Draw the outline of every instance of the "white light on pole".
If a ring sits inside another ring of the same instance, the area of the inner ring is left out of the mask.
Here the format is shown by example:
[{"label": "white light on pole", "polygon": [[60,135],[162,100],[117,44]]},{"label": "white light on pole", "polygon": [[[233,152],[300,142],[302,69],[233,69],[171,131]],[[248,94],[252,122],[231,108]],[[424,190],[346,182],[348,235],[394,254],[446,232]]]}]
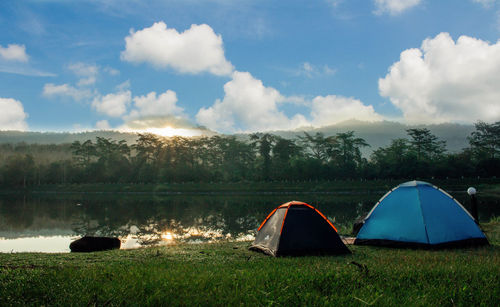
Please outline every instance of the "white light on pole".
[{"label": "white light on pole", "polygon": [[467,190],[468,195],[471,196],[475,195],[477,192],[475,188],[473,187],[469,187]]},{"label": "white light on pole", "polygon": [[475,196],[475,195],[477,192],[475,188],[473,187],[469,187],[467,190],[467,192],[471,199],[471,212],[470,212],[476,223],[478,223],[478,211],[477,200]]}]

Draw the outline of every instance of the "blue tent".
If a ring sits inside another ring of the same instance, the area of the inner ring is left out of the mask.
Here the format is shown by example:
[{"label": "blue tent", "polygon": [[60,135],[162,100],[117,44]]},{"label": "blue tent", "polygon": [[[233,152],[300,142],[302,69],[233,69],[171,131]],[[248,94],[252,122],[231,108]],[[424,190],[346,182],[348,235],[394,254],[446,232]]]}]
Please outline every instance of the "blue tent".
[{"label": "blue tent", "polygon": [[399,185],[383,196],[366,217],[355,241],[356,244],[416,247],[444,247],[488,244],[488,241],[472,217],[462,205],[446,192],[431,184],[419,181],[411,181]]}]

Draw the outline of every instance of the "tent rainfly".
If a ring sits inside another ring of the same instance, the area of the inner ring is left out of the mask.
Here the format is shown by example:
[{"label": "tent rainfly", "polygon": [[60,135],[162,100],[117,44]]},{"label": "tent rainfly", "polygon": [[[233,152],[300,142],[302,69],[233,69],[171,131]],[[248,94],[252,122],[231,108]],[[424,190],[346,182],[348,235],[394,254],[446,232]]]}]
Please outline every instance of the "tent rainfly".
[{"label": "tent rainfly", "polygon": [[272,256],[304,255],[311,254],[346,254],[350,253],[349,249],[345,246],[332,223],[319,211],[315,208],[307,203],[296,201],[292,201],[281,205],[272,211],[262,223],[258,229],[258,233],[255,240],[249,249],[262,252]]},{"label": "tent rainfly", "polygon": [[428,183],[419,181],[411,181],[399,185],[383,196],[366,217],[354,243],[358,245],[378,245],[400,247],[413,247],[436,248],[459,247],[475,245],[485,245],[489,244],[487,239],[467,210],[456,200],[442,189]]}]

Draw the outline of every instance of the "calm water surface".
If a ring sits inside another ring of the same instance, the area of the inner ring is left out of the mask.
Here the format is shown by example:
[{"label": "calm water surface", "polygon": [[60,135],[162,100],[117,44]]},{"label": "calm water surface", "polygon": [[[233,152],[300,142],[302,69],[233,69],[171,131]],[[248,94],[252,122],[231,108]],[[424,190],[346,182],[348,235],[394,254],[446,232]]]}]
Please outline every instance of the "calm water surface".
[{"label": "calm water surface", "polygon": [[[354,220],[362,214],[368,212],[385,192],[379,192],[348,194],[344,193],[332,194],[261,193],[251,194],[225,194],[221,193],[204,195],[182,194],[178,195],[132,194],[45,194],[30,195],[16,194],[0,195],[0,252],[69,252],[69,242],[85,235],[106,236],[118,236],[122,241],[122,248],[134,248],[151,245],[164,245],[186,242],[194,243],[219,241],[252,240],[261,221],[278,205],[293,200],[304,201],[314,206],[322,212],[343,232],[347,233]],[[487,221],[493,216],[500,216],[500,198],[480,197],[479,213],[481,221]],[[467,194],[460,192],[451,192],[467,209],[470,205]]]}]

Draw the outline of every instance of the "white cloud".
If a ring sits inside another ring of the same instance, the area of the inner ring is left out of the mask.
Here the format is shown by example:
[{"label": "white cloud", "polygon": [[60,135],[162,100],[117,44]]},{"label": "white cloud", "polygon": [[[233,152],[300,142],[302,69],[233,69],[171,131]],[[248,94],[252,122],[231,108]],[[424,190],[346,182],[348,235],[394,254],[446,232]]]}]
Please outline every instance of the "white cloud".
[{"label": "white cloud", "polygon": [[0,58],[3,58],[4,60],[11,61],[28,62],[29,57],[26,53],[26,49],[24,45],[10,44],[6,47],[2,47],[0,44]]},{"label": "white cloud", "polygon": [[326,0],[327,3],[334,8],[338,7],[343,1],[344,0]]},{"label": "white cloud", "polygon": [[86,129],[82,124],[78,123],[74,123],[72,126],[73,130],[71,131],[76,132],[88,131],[90,129]]},{"label": "white cloud", "polygon": [[305,76],[309,78],[317,77],[322,76],[329,75],[333,75],[336,73],[336,69],[331,68],[327,65],[319,66],[314,65],[308,62],[303,62],[300,66],[294,73],[294,75],[299,76]]},{"label": "white cloud", "polygon": [[94,84],[96,82],[96,78],[98,74],[99,68],[97,67],[99,66],[86,64],[79,62],[80,63],[76,63],[69,66],[69,69],[73,71],[74,74],[81,78],[78,83],[79,86],[83,86],[90,85]]},{"label": "white cloud", "polygon": [[190,136],[200,135],[204,133],[192,124],[183,112],[183,108],[177,106],[177,95],[173,90],[168,90],[158,96],[156,92],[151,92],[143,96],[135,96],[133,99],[133,108],[127,115],[123,116],[124,124],[117,129],[124,131],[133,131],[153,133],[165,136],[179,135]]},{"label": "white cloud", "polygon": [[58,96],[65,96],[70,97],[77,101],[82,99],[91,97],[93,93],[87,89],[78,89],[74,87],[67,84],[57,85],[50,83],[44,85],[43,91],[43,95],[47,97]]},{"label": "white cloud", "polygon": [[111,67],[106,67],[102,70],[112,76],[116,76],[120,74],[120,71]]},{"label": "white cloud", "polygon": [[324,65],[322,68],[322,70],[323,74],[328,75],[334,75],[336,73],[336,69],[332,68],[331,69],[328,65]]},{"label": "white cloud", "polygon": [[500,42],[493,44],[472,37],[462,36],[455,42],[448,33],[441,33],[435,37],[424,40],[420,49],[409,49],[402,52],[399,61],[393,64],[385,78],[379,80],[379,89],[382,96],[389,97],[392,103],[403,112],[404,118],[410,123],[466,122],[470,123],[478,120],[489,121],[496,121],[500,119]]},{"label": "white cloud", "polygon": [[0,130],[27,130],[28,126],[25,121],[28,115],[24,111],[23,105],[20,101],[10,98],[0,98],[0,110],[3,110],[0,113]]},{"label": "white cloud", "polygon": [[301,67],[305,73],[309,73],[309,74],[313,72],[314,71],[313,66],[308,62],[304,62],[306,63],[303,63],[302,67]]},{"label": "white cloud", "polygon": [[31,66],[29,62],[29,57],[26,53],[26,47],[23,45],[14,44],[10,44],[3,48],[0,44],[0,72],[3,72],[27,76],[44,77],[52,77],[57,76],[52,73],[39,70]]},{"label": "white cloud", "polygon": [[95,123],[97,124],[95,125],[96,129],[101,130],[109,130],[112,128],[107,120],[101,120]]},{"label": "white cloud", "polygon": [[151,92],[144,96],[137,96],[133,98],[135,108],[130,112],[129,118],[135,118],[157,116],[178,115],[182,115],[183,109],[177,106],[176,104],[178,100],[175,92],[171,90],[167,90],[167,91],[157,96],[156,92]]},{"label": "white cloud", "polygon": [[95,65],[86,64],[81,62],[80,62],[69,65],[69,69],[71,69],[76,75],[81,76],[86,76],[84,77],[91,76],[95,76],[98,72],[98,67]]},{"label": "white cloud", "polygon": [[396,15],[400,14],[409,9],[416,6],[421,3],[421,0],[375,0],[375,5],[376,7],[375,14],[381,15],[382,14],[387,13],[391,15]]},{"label": "white cloud", "polygon": [[383,119],[382,116],[376,113],[371,105],[367,106],[362,103],[361,101],[356,99],[333,95],[326,96],[318,96],[313,99],[311,109],[312,125],[317,127],[335,124],[346,120],[353,119],[364,121],[379,121]]},{"label": "white cloud", "polygon": [[497,0],[472,0],[473,2],[478,3],[482,5],[487,8],[492,6],[496,1]]},{"label": "white cloud", "polygon": [[131,101],[131,92],[127,90],[122,92],[113,93],[103,96],[97,96],[93,101],[91,105],[95,109],[100,113],[107,115],[111,117],[119,117],[125,114],[129,105]]},{"label": "white cloud", "polygon": [[204,72],[208,72],[217,75],[230,75],[233,70],[232,64],[226,60],[224,53],[222,37],[216,34],[211,27],[205,24],[199,25],[193,25],[187,30],[181,33],[174,29],[168,28],[164,22],[157,22],[150,27],[136,32],[131,30],[130,35],[125,38],[126,44],[126,48],[121,54],[121,60],[137,63],[147,62],[158,68],[172,68],[178,72],[196,74]]},{"label": "white cloud", "polygon": [[124,82],[120,84],[115,87],[118,91],[124,91],[130,89],[131,85],[130,80],[128,80],[124,81]]},{"label": "white cloud", "polygon": [[4,72],[9,73],[22,75],[26,76],[45,77],[53,77],[57,76],[56,74],[48,72],[41,71],[22,64],[23,66],[16,65],[10,66],[0,66],[0,72]]},{"label": "white cloud", "polygon": [[95,84],[96,80],[96,77],[94,76],[91,77],[83,78],[78,81],[78,85],[80,86],[84,86],[91,85]]},{"label": "white cloud", "polygon": [[217,100],[211,107],[200,109],[196,116],[197,122],[211,129],[222,132],[247,131],[261,131],[279,129],[290,129],[299,125],[308,123],[302,115],[297,115],[291,119],[286,116],[282,111],[278,110],[277,104],[286,99],[277,90],[271,87],[265,87],[260,80],[256,79],[248,72],[239,72],[237,71],[233,73],[233,79],[224,85],[225,97],[221,100]]},{"label": "white cloud", "polygon": [[[212,106],[207,108],[201,108],[195,117],[199,124],[216,131],[225,133],[266,131],[273,130],[289,130],[307,126],[319,127],[332,124],[351,119],[356,119],[364,121],[378,121],[384,118],[375,112],[372,106],[366,106],[360,100],[332,95],[315,97],[312,101],[300,96],[294,96],[286,97],[274,88],[264,86],[261,80],[255,79],[250,73],[235,71],[233,75],[233,79],[224,85],[225,97],[221,100],[216,100]],[[296,114],[292,117],[288,117],[280,108],[285,103],[293,103],[307,109],[309,121],[304,114]]]}]

